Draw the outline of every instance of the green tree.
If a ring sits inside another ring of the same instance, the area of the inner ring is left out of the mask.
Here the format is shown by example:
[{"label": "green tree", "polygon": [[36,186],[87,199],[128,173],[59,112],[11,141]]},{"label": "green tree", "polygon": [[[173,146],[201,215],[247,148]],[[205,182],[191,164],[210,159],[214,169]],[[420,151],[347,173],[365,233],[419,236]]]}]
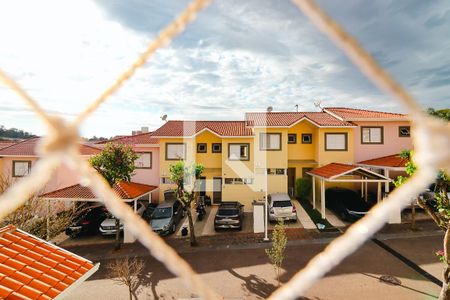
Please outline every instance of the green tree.
[{"label": "green tree", "polygon": [[197,244],[194,229],[191,210],[192,205],[198,197],[196,197],[198,189],[199,179],[204,170],[203,165],[194,163],[188,166],[184,161],[178,161],[177,163],[170,165],[169,169],[170,177],[169,175],[171,181],[176,184],[176,194],[177,198],[182,204],[187,214],[189,225],[190,238],[190,242],[191,246],[195,246]]},{"label": "green tree", "polygon": [[[111,187],[115,184],[121,181],[131,182],[131,177],[135,169],[135,160],[139,157],[133,150],[131,146],[118,143],[107,143],[103,150],[98,154],[90,158],[89,162],[105,179]],[[116,249],[120,249],[120,220],[116,218]]]},{"label": "green tree", "polygon": [[430,115],[435,116],[444,120],[449,121],[450,121],[450,109],[444,109],[436,110],[432,108],[428,108],[427,113]]},{"label": "green tree", "polygon": [[278,287],[280,284],[280,275],[283,261],[285,257],[284,254],[287,242],[287,237],[284,223],[281,220],[275,227],[272,234],[272,247],[265,250],[270,262],[273,266],[278,284]]},{"label": "green tree", "polygon": [[[450,282],[450,204],[448,194],[448,188],[450,183],[448,175],[443,170],[439,170],[434,187],[434,197],[430,198],[422,197],[418,197],[417,200],[418,205],[427,212],[436,224],[445,231],[443,243],[443,250],[439,257],[444,264],[443,277],[443,284],[439,299],[444,300],[450,300],[450,290],[449,286]],[[408,162],[406,165],[406,172],[408,177],[402,176],[400,176],[394,181],[394,185],[397,187],[407,182],[408,178],[416,172],[417,168],[413,160],[413,151],[403,151],[400,155],[404,158],[408,158]]]}]

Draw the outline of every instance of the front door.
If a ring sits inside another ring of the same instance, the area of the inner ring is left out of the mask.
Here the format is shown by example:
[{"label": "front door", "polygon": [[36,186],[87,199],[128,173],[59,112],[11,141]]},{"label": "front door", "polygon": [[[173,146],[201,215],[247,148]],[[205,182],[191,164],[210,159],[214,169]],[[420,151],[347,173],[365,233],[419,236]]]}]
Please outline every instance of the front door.
[{"label": "front door", "polygon": [[201,196],[205,196],[206,194],[206,177],[200,177],[199,180],[199,195]]},{"label": "front door", "polygon": [[291,197],[293,197],[295,193],[295,177],[296,169],[294,168],[289,168],[287,169],[288,183],[288,192]]},{"label": "front door", "polygon": [[213,180],[213,204],[220,204],[222,200],[222,178],[220,177],[214,177]]}]

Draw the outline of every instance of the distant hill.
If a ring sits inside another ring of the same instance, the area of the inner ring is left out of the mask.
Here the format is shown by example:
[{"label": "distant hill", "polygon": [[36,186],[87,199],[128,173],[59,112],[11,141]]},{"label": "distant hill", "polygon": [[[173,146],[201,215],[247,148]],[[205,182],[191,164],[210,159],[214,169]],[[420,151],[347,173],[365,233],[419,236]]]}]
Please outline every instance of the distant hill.
[{"label": "distant hill", "polygon": [[0,125],[0,139],[25,139],[30,138],[35,136],[34,134],[21,130],[14,128],[6,128],[2,125]]}]

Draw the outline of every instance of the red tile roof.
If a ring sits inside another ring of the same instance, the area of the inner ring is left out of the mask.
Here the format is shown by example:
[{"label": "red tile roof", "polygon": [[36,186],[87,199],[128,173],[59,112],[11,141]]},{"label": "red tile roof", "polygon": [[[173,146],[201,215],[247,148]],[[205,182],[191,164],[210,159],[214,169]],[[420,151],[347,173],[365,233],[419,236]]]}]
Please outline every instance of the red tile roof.
[{"label": "red tile roof", "polygon": [[20,141],[1,140],[0,143],[0,149],[2,149],[8,147],[17,143],[18,142]]},{"label": "red tile roof", "polygon": [[150,133],[144,133],[135,135],[127,136],[122,136],[118,137],[108,140],[98,142],[95,144],[102,145],[111,142],[118,142],[131,145],[144,144],[159,144],[159,139],[153,137],[153,132],[148,132]]},{"label": "red tile roof", "polygon": [[59,295],[76,281],[88,279],[86,278],[80,278],[85,275],[90,276],[89,271],[93,273],[96,269],[92,262],[69,252],[61,248],[41,240],[25,232],[19,230],[14,226],[10,225],[0,229],[0,299],[53,299]]},{"label": "red tile roof", "polygon": [[348,172],[356,168],[358,168],[358,166],[346,164],[338,163],[331,163],[318,168],[313,169],[307,173],[330,179],[329,178]]},{"label": "red tile roof", "polygon": [[[95,199],[97,198],[94,194],[89,187],[82,186],[79,184],[74,185],[63,188],[40,195],[40,197],[47,198],[70,199]],[[115,184],[113,188],[117,195],[123,199],[133,199],[141,196],[156,189],[157,186],[143,184],[131,182],[126,182],[122,181],[121,183]]]},{"label": "red tile roof", "polygon": [[[0,149],[0,156],[36,156],[38,155],[35,150],[40,138],[31,138],[26,140],[19,142],[7,147]],[[101,150],[92,146],[87,145],[83,144],[80,144],[80,151],[81,155],[94,155],[100,152]]]},{"label": "red tile roof", "polygon": [[363,120],[368,119],[368,120],[373,119],[384,119],[403,120],[407,121],[408,119],[407,115],[403,114],[386,112],[374,111],[370,110],[358,109],[339,107],[328,107],[323,109],[326,113],[327,111],[341,118],[345,121]]},{"label": "red tile roof", "polygon": [[358,164],[371,166],[390,167],[397,167],[402,168],[400,167],[405,167],[407,162],[410,161],[406,158],[402,158],[399,154],[395,154],[393,155],[385,156],[372,159],[359,162]]},{"label": "red tile roof", "polygon": [[174,121],[169,121],[152,133],[154,137],[174,137],[193,136],[203,130],[207,129],[220,136],[252,136],[252,130],[246,127],[245,121],[186,121],[172,120]]},{"label": "red tile roof", "polygon": [[253,113],[246,113],[245,117],[246,121],[249,126],[291,126],[302,119],[306,119],[314,123],[319,126],[332,127],[342,127],[355,126],[354,124],[344,121],[338,119],[329,114],[322,112],[257,112]]}]

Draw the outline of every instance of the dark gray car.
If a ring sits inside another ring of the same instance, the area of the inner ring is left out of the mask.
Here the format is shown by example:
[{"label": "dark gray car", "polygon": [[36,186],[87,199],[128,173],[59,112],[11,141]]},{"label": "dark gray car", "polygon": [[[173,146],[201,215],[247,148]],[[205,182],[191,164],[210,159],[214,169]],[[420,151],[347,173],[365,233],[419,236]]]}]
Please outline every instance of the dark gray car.
[{"label": "dark gray car", "polygon": [[150,224],[153,230],[157,233],[161,235],[166,235],[175,232],[178,224],[184,215],[184,211],[181,203],[177,200],[170,200],[162,203],[157,206],[153,212],[151,217]]}]

